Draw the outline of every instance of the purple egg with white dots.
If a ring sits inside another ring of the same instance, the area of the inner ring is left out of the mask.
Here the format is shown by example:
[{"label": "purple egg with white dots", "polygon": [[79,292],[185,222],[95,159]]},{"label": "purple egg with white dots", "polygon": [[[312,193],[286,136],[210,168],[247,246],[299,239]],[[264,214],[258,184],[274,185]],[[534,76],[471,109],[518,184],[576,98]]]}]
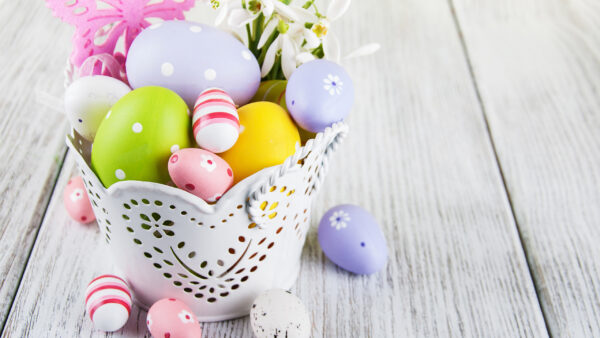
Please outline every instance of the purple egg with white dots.
[{"label": "purple egg with white dots", "polygon": [[354,100],[354,87],[351,79],[343,67],[331,61],[319,59],[305,63],[294,72],[288,81],[286,89],[286,102],[287,108],[296,123],[304,129],[313,132],[320,132],[334,123],[346,118],[352,107]]},{"label": "purple egg with white dots", "polygon": [[153,85],[168,88],[180,95],[191,109],[200,93],[208,88],[217,87],[226,91],[238,106],[249,102],[257,90],[260,83],[260,70],[257,60],[247,47],[230,34],[210,26],[184,21],[166,21],[149,26],[137,36],[130,47],[126,62],[126,70],[129,83],[134,88]]},{"label": "purple egg with white dots", "polygon": [[318,239],[322,249],[327,257],[334,263],[344,269],[357,274],[371,274],[380,270],[385,266],[387,259],[387,248],[386,241],[376,219],[367,211],[356,205],[345,204],[334,207],[325,213],[320,222],[318,232]]}]

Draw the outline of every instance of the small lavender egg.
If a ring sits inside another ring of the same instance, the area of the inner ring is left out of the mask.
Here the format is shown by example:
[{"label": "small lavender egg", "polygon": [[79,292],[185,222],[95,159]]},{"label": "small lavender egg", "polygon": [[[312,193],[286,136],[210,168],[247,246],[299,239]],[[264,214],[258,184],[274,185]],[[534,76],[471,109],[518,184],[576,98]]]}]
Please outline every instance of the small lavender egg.
[{"label": "small lavender egg", "polygon": [[191,109],[201,92],[210,87],[218,87],[227,92],[238,106],[247,103],[254,95],[260,83],[260,70],[256,58],[241,42],[228,33],[206,25],[183,21],[168,21],[152,25],[140,33],[133,42],[129,50],[126,62],[126,69],[128,80],[133,88],[154,85],[171,89],[181,96]]},{"label": "small lavender egg", "polygon": [[331,61],[318,59],[308,62],[299,67],[292,75],[288,82],[286,89],[286,105],[295,122],[304,129],[313,132],[320,132],[334,123],[345,119],[352,107],[354,99],[354,90],[352,80],[344,69],[339,65]]},{"label": "small lavender egg", "polygon": [[322,249],[327,257],[338,266],[356,274],[371,274],[377,272],[385,266],[387,259],[387,250],[386,241],[374,217],[359,206],[347,204],[335,206],[325,213],[320,222],[318,232],[318,239]]}]

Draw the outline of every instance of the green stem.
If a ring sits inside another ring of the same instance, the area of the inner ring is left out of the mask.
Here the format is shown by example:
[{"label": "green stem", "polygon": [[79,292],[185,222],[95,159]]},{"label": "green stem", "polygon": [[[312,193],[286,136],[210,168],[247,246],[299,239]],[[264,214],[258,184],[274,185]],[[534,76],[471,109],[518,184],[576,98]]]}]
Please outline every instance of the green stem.
[{"label": "green stem", "polygon": [[310,0],[306,2],[302,7],[304,9],[308,9],[312,4],[313,6],[314,1],[315,0]]},{"label": "green stem", "polygon": [[254,54],[254,51],[252,49],[252,36],[251,32],[250,25],[248,22],[246,25],[246,29],[248,41],[248,47]]},{"label": "green stem", "polygon": [[323,46],[321,43],[319,46],[314,49],[310,52],[318,58],[322,58],[324,57],[324,53]]},{"label": "green stem", "polygon": [[250,31],[249,24],[247,26],[247,31],[249,35],[248,47],[254,55],[256,57],[258,57],[260,52],[258,49],[258,43],[263,30],[264,19],[264,15],[261,13],[252,23],[253,28],[251,33]]},{"label": "green stem", "polygon": [[263,79],[264,80],[273,80],[277,79],[277,73],[280,68],[281,62],[280,55],[277,55],[275,60],[274,63],[273,67],[270,71]]},{"label": "green stem", "polygon": [[320,18],[322,17],[322,16],[317,7],[315,3],[314,2],[313,0],[312,4],[311,4],[315,11],[316,16]]},{"label": "green stem", "polygon": [[270,37],[269,37],[267,41],[263,46],[260,51],[260,54],[258,58],[258,61],[261,66],[264,61],[266,54],[269,47],[273,42],[279,34],[280,33],[276,30],[274,30]]}]

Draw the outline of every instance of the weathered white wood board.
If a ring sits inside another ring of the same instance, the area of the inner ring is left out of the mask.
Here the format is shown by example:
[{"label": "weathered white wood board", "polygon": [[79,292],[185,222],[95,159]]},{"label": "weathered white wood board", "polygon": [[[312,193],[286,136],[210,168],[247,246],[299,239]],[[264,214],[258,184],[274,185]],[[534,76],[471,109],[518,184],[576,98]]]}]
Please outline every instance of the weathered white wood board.
[{"label": "weathered white wood board", "polygon": [[[377,7],[366,1],[354,1],[347,17],[336,23],[342,44],[349,49],[361,42],[377,40],[385,47],[377,56],[346,64],[356,81],[357,101],[350,122],[352,133],[333,161],[330,174],[313,211],[313,224],[331,206],[341,203],[357,203],[370,210],[380,221],[389,244],[389,262],[386,269],[373,276],[355,276],[338,269],[324,257],[316,240],[315,229],[310,233],[302,259],[302,269],[295,291],[311,311],[314,337],[493,336],[543,336],[547,333],[497,165],[448,3],[444,1],[387,1]],[[73,169],[73,159],[68,156],[3,333],[6,337],[75,336],[102,336],[84,315],[84,288],[92,276],[110,269],[101,239],[95,226],[81,226],[69,221],[61,201],[62,190]],[[246,318],[220,323],[204,324],[204,335],[208,337],[251,337],[249,322]],[[125,329],[112,336],[147,335],[144,322],[145,313],[136,311]],[[25,203],[18,196],[13,203]]]},{"label": "weathered white wood board", "polygon": [[594,337],[600,336],[600,207],[600,53],[600,4],[596,1],[507,1],[453,0],[475,75],[523,240],[550,332],[553,336]]},{"label": "weathered white wood board", "polygon": [[[543,319],[483,116],[486,115],[550,332],[555,336],[598,336],[600,334],[598,219],[599,219],[600,6],[590,1],[391,1],[374,7],[371,3],[354,1],[348,16],[335,24],[344,47],[377,39],[384,47],[377,56],[347,63],[360,93],[350,123],[352,133],[335,157],[330,174],[312,212],[314,225],[326,208],[345,202],[360,204],[380,219],[389,244],[390,262],[385,270],[373,276],[353,276],[337,268],[324,258],[312,229],[302,258],[302,272],[294,290],[310,309],[314,337],[402,337],[403,336],[547,336]],[[0,153],[18,160],[11,164],[3,162],[1,187],[9,193],[2,198],[2,266],[10,266],[0,295],[13,293],[19,277],[12,271],[21,269],[44,205],[55,168],[50,154],[61,153],[63,122],[51,110],[37,110],[23,89],[28,84],[59,97],[63,58],[68,54],[69,30],[52,19],[41,5],[26,4],[40,17],[36,32],[15,30],[0,38],[0,51],[15,49],[28,54],[22,64],[0,53],[2,64],[7,64],[13,81],[0,80],[0,87],[7,90],[0,101],[4,111],[11,111],[0,120],[7,142],[1,142]],[[83,292],[91,277],[110,269],[102,241],[95,226],[79,226],[67,218],[61,201],[62,189],[73,169],[73,159],[68,157],[3,333],[6,336],[104,336],[93,328],[84,314]],[[248,318],[203,325],[205,337],[251,337]],[[147,336],[144,311],[135,310],[125,329],[111,336]],[[27,142],[17,149],[12,143],[29,120],[13,113],[20,111],[41,123],[28,131]],[[472,82],[450,6],[455,8],[477,84]],[[6,21],[19,22],[32,13],[23,13],[5,1],[0,14]],[[45,52],[21,44],[12,35],[24,34],[30,45],[46,44]],[[25,167],[29,157],[37,158],[36,167]],[[17,192],[14,181],[31,188]],[[4,264],[5,256],[15,256],[14,263]],[[49,49],[47,45],[64,44],[64,49]],[[474,85],[480,90],[482,105],[478,102]],[[31,210],[33,200],[42,210]],[[19,224],[24,232],[14,235]]]},{"label": "weathered white wood board", "polygon": [[63,90],[61,66],[68,54],[69,36],[67,27],[49,18],[50,14],[41,1],[0,1],[0,21],[2,25],[0,36],[0,64],[2,69],[0,80],[0,262],[0,325],[4,322],[32,247],[63,157],[65,149],[62,135],[67,126],[60,114],[49,108],[55,102],[47,102],[47,106],[39,103],[47,94],[60,97]]}]

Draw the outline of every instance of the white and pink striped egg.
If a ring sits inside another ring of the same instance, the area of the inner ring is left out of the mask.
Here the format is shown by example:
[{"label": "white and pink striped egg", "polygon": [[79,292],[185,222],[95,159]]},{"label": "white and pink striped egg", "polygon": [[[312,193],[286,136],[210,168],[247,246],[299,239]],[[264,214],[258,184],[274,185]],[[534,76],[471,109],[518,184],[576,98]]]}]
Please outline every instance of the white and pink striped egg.
[{"label": "white and pink striped egg", "polygon": [[224,91],[218,88],[209,88],[201,93],[194,106],[193,119],[193,132],[196,142],[200,147],[215,153],[220,153],[229,149],[234,145],[238,138],[240,130],[240,126],[238,114],[234,103],[230,96]]},{"label": "white and pink striped egg", "polygon": [[129,317],[131,311],[132,303],[131,293],[125,281],[120,277],[113,275],[101,275],[90,282],[86,290],[86,310],[95,327],[99,330],[106,332],[112,332],[121,329],[126,323]]},{"label": "white and pink striped egg", "polygon": [[186,148],[178,151],[171,155],[168,165],[168,169],[171,179],[176,186],[189,192],[203,199],[208,202],[215,202],[230,188],[233,183],[233,171],[227,162],[217,155],[205,150],[196,148]]}]

